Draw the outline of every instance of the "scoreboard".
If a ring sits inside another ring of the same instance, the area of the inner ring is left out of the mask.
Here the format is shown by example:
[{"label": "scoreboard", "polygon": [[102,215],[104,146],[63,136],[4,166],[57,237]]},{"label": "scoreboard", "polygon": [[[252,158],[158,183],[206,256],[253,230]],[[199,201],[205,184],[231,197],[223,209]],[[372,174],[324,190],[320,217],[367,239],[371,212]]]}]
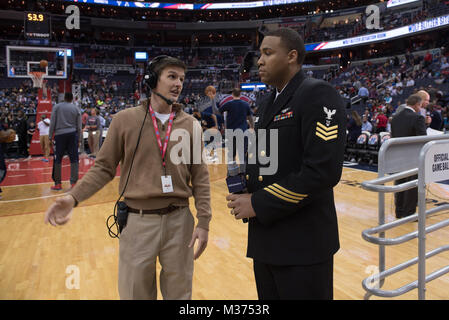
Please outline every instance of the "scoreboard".
[{"label": "scoreboard", "polygon": [[25,38],[30,39],[50,39],[51,30],[50,25],[50,17],[48,14],[41,12],[24,12],[24,28]]}]

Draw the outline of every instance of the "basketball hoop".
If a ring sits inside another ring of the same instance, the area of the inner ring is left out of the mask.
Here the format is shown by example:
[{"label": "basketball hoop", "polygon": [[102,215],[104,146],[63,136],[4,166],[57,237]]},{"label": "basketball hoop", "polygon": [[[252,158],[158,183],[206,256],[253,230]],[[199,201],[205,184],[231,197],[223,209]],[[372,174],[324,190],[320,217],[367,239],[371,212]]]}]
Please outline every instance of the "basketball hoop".
[{"label": "basketball hoop", "polygon": [[33,87],[42,88],[45,72],[33,71],[34,72],[29,72],[29,74],[33,82]]}]

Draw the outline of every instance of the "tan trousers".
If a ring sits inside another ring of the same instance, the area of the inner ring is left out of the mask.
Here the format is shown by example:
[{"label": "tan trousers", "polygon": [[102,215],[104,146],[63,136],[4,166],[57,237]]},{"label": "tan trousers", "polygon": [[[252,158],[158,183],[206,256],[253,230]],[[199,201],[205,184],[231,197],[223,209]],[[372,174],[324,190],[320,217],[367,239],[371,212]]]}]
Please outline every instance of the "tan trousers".
[{"label": "tan trousers", "polygon": [[182,207],[166,215],[158,215],[150,214],[144,215],[129,213],[127,223],[120,236],[119,263],[119,275],[118,284],[120,299],[127,300],[157,299],[156,268],[156,258],[158,257],[161,265],[160,280],[160,288],[164,300],[190,300],[192,295],[193,259],[193,248],[188,248],[194,230],[194,219],[188,207]]},{"label": "tan trousers", "polygon": [[44,135],[40,136],[40,143],[43,154],[45,158],[48,158],[50,154],[50,143],[49,136],[47,135]]},{"label": "tan trousers", "polygon": [[100,131],[98,130],[94,131],[89,131],[88,134],[88,143],[91,154],[92,155],[96,155],[97,151],[98,153],[99,147]]}]

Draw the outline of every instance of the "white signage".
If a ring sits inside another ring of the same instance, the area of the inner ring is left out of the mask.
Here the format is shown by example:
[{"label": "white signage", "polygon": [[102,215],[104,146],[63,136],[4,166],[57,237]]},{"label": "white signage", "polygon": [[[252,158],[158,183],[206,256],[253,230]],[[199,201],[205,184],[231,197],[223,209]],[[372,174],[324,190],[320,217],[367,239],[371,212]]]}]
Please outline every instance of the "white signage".
[{"label": "white signage", "polygon": [[427,152],[425,160],[425,183],[428,183],[440,181],[449,180],[449,142],[444,144],[436,144],[430,147],[430,148]]}]

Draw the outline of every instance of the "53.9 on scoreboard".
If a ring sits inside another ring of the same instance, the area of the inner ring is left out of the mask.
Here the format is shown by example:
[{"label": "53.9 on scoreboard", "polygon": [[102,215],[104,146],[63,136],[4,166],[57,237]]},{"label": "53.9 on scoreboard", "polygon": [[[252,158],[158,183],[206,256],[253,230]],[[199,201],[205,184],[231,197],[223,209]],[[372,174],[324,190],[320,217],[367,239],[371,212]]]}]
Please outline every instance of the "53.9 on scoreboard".
[{"label": "53.9 on scoreboard", "polygon": [[48,14],[40,12],[25,12],[24,19],[24,31],[26,39],[50,39],[50,18]]}]

